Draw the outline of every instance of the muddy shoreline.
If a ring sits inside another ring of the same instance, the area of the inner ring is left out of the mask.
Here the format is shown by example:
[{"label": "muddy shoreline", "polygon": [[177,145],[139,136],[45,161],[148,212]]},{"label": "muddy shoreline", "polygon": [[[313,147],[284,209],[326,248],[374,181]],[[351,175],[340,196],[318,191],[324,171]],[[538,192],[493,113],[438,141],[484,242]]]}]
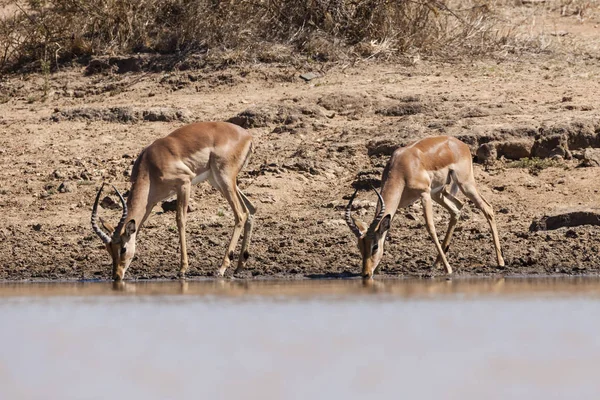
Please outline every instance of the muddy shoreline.
[{"label": "muddy shoreline", "polygon": [[[600,112],[591,105],[600,103],[599,84],[584,77],[600,71],[598,66],[582,63],[573,65],[546,59],[525,68],[519,63],[496,64],[491,74],[489,60],[467,65],[422,64],[410,67],[386,64],[368,64],[361,68],[332,68],[324,76],[306,84],[288,67],[261,65],[222,72],[197,72],[192,80],[189,72],[147,74],[141,80],[137,74],[85,76],[79,69],[56,73],[51,82],[52,95],[45,101],[30,101],[43,77],[9,78],[2,85],[13,89],[14,96],[0,107],[0,211],[0,281],[110,279],[110,259],[88,224],[94,195],[103,180],[126,192],[132,163],[145,145],[192,120],[236,120],[254,135],[255,152],[239,180],[240,187],[259,208],[248,267],[239,277],[289,279],[353,277],[360,272],[360,260],[354,237],[343,221],[343,209],[354,187],[366,188],[379,183],[381,172],[393,148],[430,135],[454,135],[469,144],[475,161],[475,176],[482,193],[494,207],[507,267],[495,267],[491,238],[483,215],[470,204],[466,205],[451,246],[449,260],[457,276],[546,275],[595,275],[600,273],[597,226],[585,225],[530,232],[531,223],[546,215],[597,210],[600,178],[596,164],[584,165],[584,152],[600,144]],[[188,228],[189,278],[214,277],[231,233],[233,217],[225,201],[206,183],[194,188]],[[425,230],[419,205],[400,210],[393,222],[380,272],[381,276],[424,277],[442,276],[444,271],[431,269],[436,252]],[[135,280],[176,278],[178,267],[178,243],[174,213],[157,207],[139,234],[136,257],[126,277]],[[360,191],[354,214],[365,221],[373,216],[376,200],[371,192]],[[547,145],[549,158],[514,160],[506,157],[527,148],[530,153],[541,137]],[[444,234],[449,216],[437,205],[434,210],[438,236]],[[118,94],[102,89],[123,81],[136,82]],[[119,219],[119,209],[101,208],[100,215],[111,221]],[[483,159],[480,148],[494,144],[495,156]],[[551,152],[561,146],[569,152],[557,155]],[[552,71],[551,81],[542,73]]]}]

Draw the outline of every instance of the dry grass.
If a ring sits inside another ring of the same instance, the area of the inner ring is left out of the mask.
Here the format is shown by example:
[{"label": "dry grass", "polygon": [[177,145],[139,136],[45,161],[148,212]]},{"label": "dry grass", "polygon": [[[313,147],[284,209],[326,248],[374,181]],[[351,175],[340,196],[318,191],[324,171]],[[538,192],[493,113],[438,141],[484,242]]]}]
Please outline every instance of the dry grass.
[{"label": "dry grass", "polygon": [[[512,30],[498,27],[499,18],[493,7],[501,3],[449,0],[240,0],[236,1],[214,0],[1,0],[0,5],[0,70],[14,70],[33,63],[38,70],[49,64],[53,68],[63,62],[93,56],[138,53],[201,53],[225,57],[224,61],[230,63],[246,60],[286,62],[294,53],[320,62],[350,58],[392,57],[404,54],[435,55],[446,57],[468,54],[484,54],[496,51],[511,41]],[[557,10],[563,13],[584,12],[590,8],[573,1],[563,3]]]}]

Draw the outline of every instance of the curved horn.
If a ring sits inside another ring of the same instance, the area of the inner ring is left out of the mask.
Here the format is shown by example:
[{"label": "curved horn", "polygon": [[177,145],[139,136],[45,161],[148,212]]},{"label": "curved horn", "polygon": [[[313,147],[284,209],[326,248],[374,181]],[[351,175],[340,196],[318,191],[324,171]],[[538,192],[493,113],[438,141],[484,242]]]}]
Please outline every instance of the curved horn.
[{"label": "curved horn", "polygon": [[103,182],[96,196],[92,211],[91,220],[92,227],[94,231],[100,238],[105,244],[109,244],[111,242],[111,238],[97,225],[97,211],[99,200],[104,186]]},{"label": "curved horn", "polygon": [[353,233],[359,238],[362,236],[362,233],[355,223],[352,217],[351,216],[351,207],[358,190],[356,190],[353,195],[352,195],[348,204],[346,208],[345,214],[345,218],[346,222]]},{"label": "curved horn", "polygon": [[368,230],[368,232],[373,232],[385,214],[385,203],[380,193],[373,187],[371,188],[374,190],[378,197],[378,201],[381,205],[379,213],[376,215]]},{"label": "curved horn", "polygon": [[118,196],[121,202],[123,211],[122,216],[113,234],[116,236],[119,236],[122,229],[125,223],[127,217],[128,211],[126,203],[123,197],[116,187],[112,185]]}]

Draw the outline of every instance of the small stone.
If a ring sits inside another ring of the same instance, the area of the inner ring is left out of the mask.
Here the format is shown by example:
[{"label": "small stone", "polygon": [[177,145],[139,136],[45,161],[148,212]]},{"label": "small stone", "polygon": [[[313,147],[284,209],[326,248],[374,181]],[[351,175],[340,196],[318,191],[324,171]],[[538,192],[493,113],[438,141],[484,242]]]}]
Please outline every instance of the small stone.
[{"label": "small stone", "polygon": [[64,179],[65,177],[64,173],[58,170],[56,170],[53,172],[53,176],[57,179]]},{"label": "small stone", "polygon": [[484,164],[491,164],[495,162],[498,156],[496,147],[494,143],[483,143],[477,150],[476,154],[478,162]]},{"label": "small stone", "polygon": [[[163,212],[175,212],[177,209],[177,201],[176,199],[168,201],[164,201],[161,205],[162,210],[163,208]],[[191,204],[188,204],[188,212],[192,212],[195,211],[195,207]]]},{"label": "small stone", "polygon": [[106,196],[101,200],[100,205],[101,207],[107,209],[118,209],[122,207],[117,203],[110,197],[108,196]]},{"label": "small stone", "polygon": [[419,219],[416,214],[415,214],[412,212],[407,212],[405,215],[408,219],[416,221],[419,220]]},{"label": "small stone", "polygon": [[307,82],[319,77],[319,75],[311,72],[307,73],[305,73],[300,75],[300,78]]},{"label": "small stone", "polygon": [[33,230],[38,231],[40,231],[42,229],[42,225],[38,223],[39,224],[36,224],[32,225]]},{"label": "small stone", "polygon": [[583,159],[581,165],[581,166],[588,167],[595,167],[600,166],[600,149],[594,148],[586,148],[583,153]]},{"label": "small stone", "polygon": [[75,191],[76,190],[76,186],[73,183],[69,182],[63,182],[59,185],[58,190],[61,193],[70,193]]}]

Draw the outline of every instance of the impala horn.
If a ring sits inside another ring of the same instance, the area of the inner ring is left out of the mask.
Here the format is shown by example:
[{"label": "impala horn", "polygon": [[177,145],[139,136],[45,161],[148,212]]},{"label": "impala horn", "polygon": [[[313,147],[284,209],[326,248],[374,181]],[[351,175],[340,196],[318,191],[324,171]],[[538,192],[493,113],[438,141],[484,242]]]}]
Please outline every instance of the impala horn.
[{"label": "impala horn", "polygon": [[116,187],[112,185],[120,200],[122,205],[122,216],[112,236],[118,238],[127,218],[128,210],[126,203],[123,197]]},{"label": "impala horn", "polygon": [[111,243],[114,238],[118,238],[125,222],[127,217],[128,211],[125,200],[121,194],[116,187],[112,185],[118,196],[121,202],[123,211],[122,216],[113,234],[113,238],[109,236],[98,226],[97,221],[97,211],[100,197],[102,193],[105,183],[103,183],[98,192],[95,199],[92,212],[91,221],[92,227],[94,231],[105,244]]},{"label": "impala horn", "polygon": [[378,204],[381,204],[380,210],[373,221],[372,222],[367,231],[367,232],[372,233],[374,232],[383,217],[385,213],[385,203],[380,193],[373,187],[371,188],[374,190],[378,197]]},{"label": "impala horn", "polygon": [[96,196],[92,211],[91,220],[92,227],[94,231],[99,237],[103,243],[108,244],[111,242],[111,238],[98,226],[97,221],[97,210],[100,197],[105,183],[103,183],[99,190]]},{"label": "impala horn", "polygon": [[345,218],[346,222],[353,233],[359,238],[363,235],[359,228],[358,228],[351,215],[351,210],[352,204],[358,191],[357,189],[352,196],[346,208],[345,214]]}]

